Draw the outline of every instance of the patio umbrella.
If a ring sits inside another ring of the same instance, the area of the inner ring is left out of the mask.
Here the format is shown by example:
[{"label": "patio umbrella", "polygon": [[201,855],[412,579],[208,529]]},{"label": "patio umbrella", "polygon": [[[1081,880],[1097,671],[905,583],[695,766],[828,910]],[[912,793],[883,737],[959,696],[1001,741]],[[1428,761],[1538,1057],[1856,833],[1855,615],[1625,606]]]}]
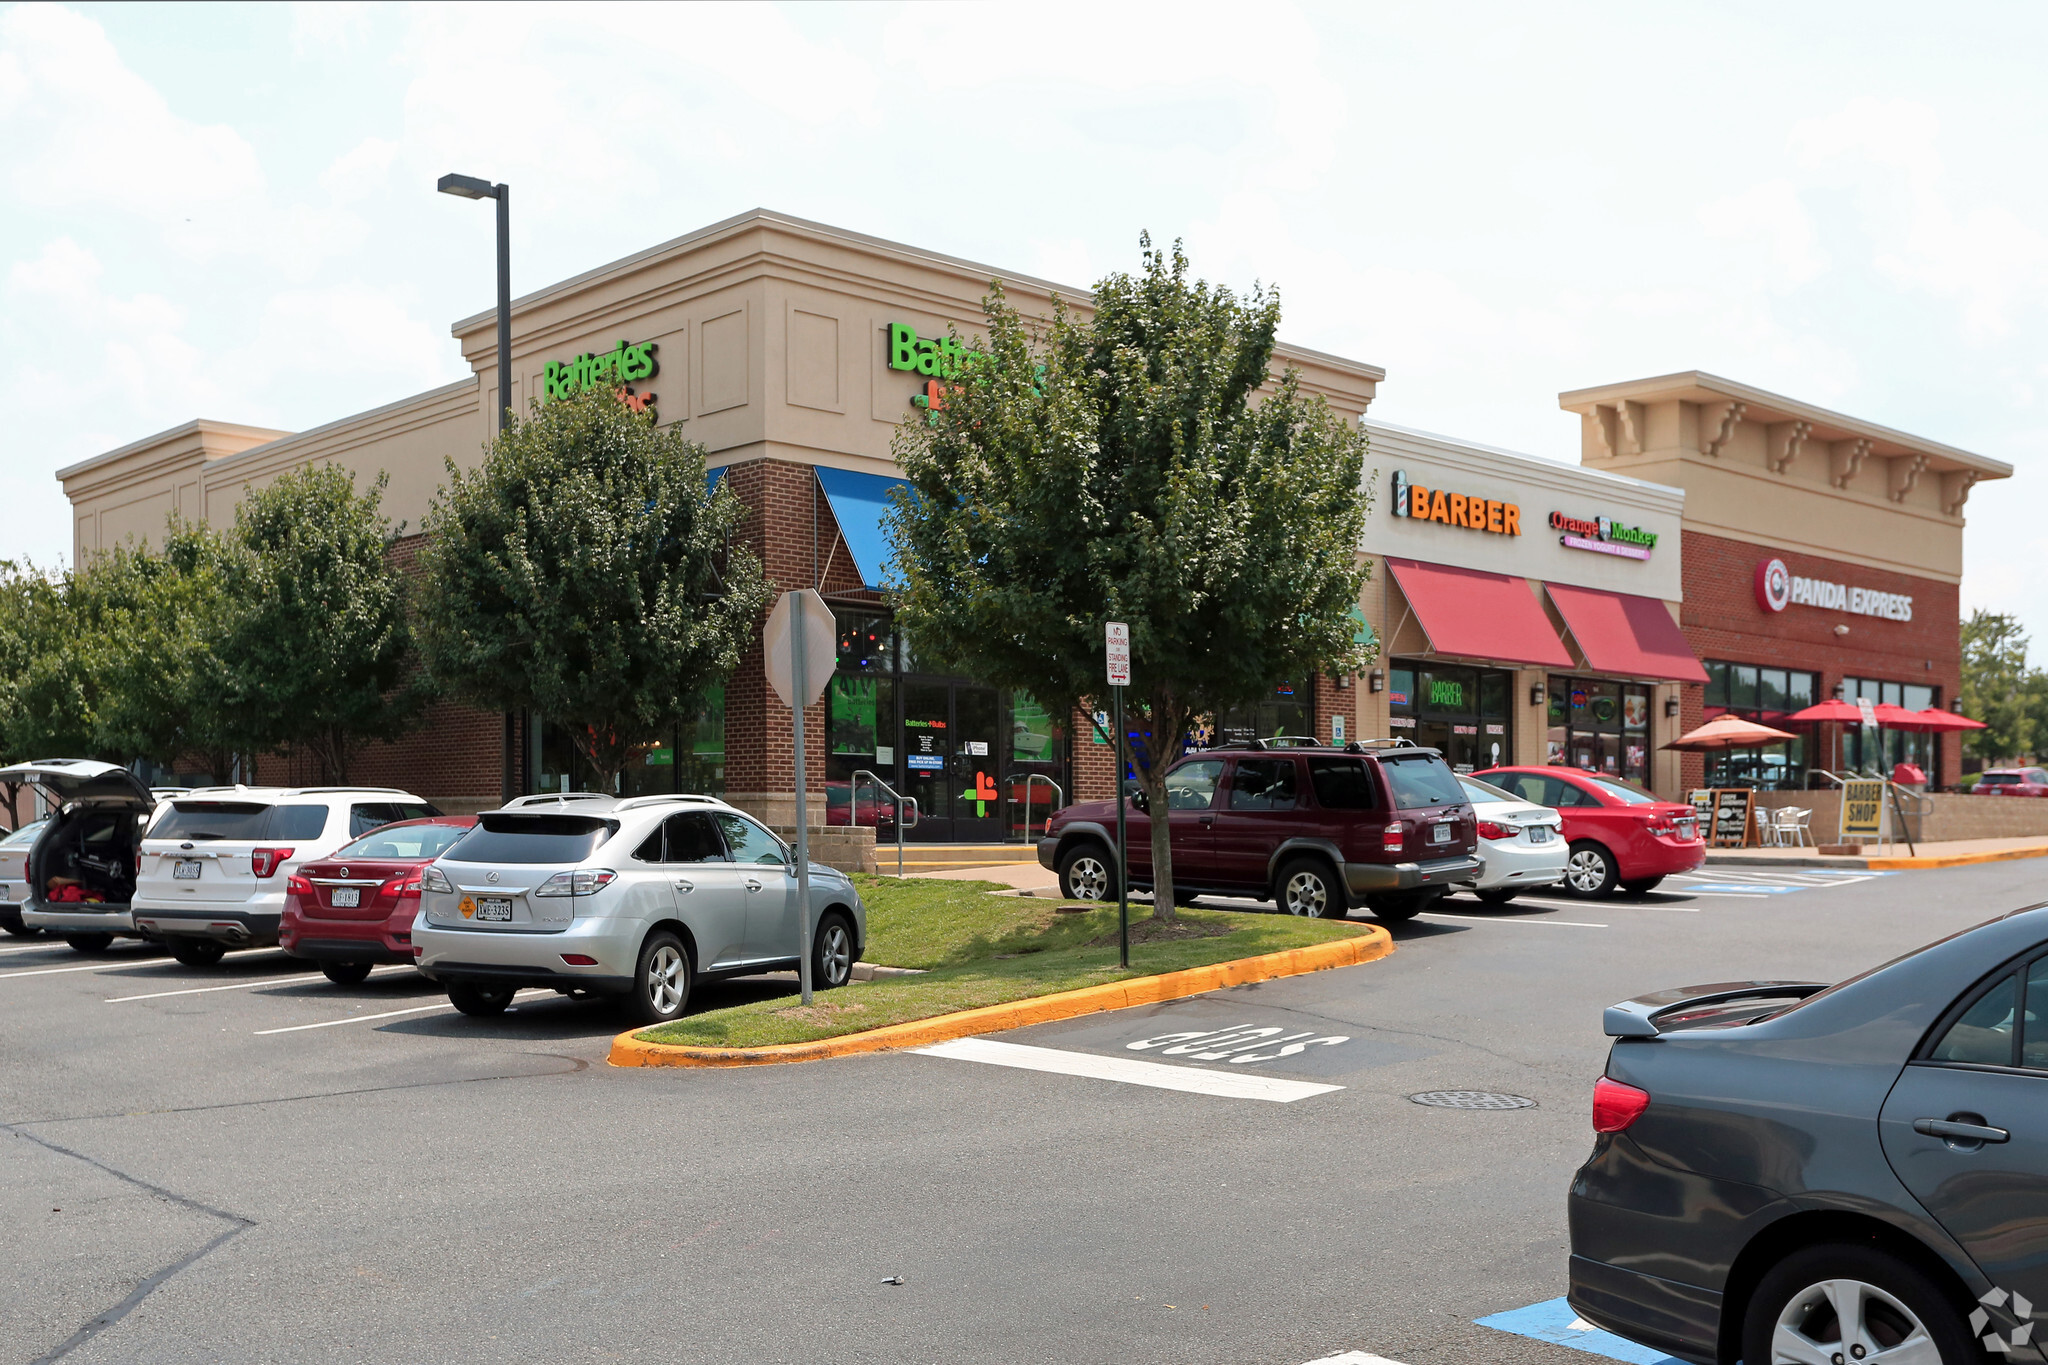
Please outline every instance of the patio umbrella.
[{"label": "patio umbrella", "polygon": [[1662,746],[1666,750],[1697,752],[1743,747],[1752,747],[1798,737],[1787,732],[1746,720],[1731,714],[1726,714]]},{"label": "patio umbrella", "polygon": [[1922,711],[1907,713],[1908,719],[1896,722],[1885,722],[1893,728],[1922,733],[1950,733],[1987,728],[1984,722],[1937,708],[1930,708]]},{"label": "patio umbrella", "polygon": [[1854,703],[1838,699],[1832,699],[1805,708],[1786,717],[1789,722],[1798,723],[1827,722],[1853,724],[1861,724],[1861,709]]}]

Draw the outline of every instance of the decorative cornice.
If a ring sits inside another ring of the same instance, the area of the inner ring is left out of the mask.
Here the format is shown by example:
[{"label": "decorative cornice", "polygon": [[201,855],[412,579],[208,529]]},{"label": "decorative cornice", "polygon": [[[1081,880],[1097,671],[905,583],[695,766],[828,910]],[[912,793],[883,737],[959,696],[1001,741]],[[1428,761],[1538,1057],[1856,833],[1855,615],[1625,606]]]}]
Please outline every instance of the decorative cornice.
[{"label": "decorative cornice", "polygon": [[1845,489],[1856,476],[1864,461],[1870,454],[1873,443],[1869,438],[1858,437],[1847,440],[1832,442],[1829,446],[1830,469],[1829,481],[1836,489]]},{"label": "decorative cornice", "polygon": [[1699,405],[1699,448],[1702,455],[1715,459],[1725,446],[1747,409],[1747,404],[1741,401],[1731,400]]},{"label": "decorative cornice", "polygon": [[1767,445],[1766,464],[1772,473],[1783,475],[1794,461],[1811,433],[1812,423],[1801,420],[1771,424],[1767,429]]},{"label": "decorative cornice", "polygon": [[1920,475],[1929,463],[1929,457],[1924,454],[1905,455],[1888,459],[1889,473],[1887,493],[1893,503],[1903,503],[1916,485]]},{"label": "decorative cornice", "polygon": [[1971,489],[1981,476],[1976,470],[1961,470],[1942,473],[1940,498],[1943,513],[1950,516],[1960,516]]}]

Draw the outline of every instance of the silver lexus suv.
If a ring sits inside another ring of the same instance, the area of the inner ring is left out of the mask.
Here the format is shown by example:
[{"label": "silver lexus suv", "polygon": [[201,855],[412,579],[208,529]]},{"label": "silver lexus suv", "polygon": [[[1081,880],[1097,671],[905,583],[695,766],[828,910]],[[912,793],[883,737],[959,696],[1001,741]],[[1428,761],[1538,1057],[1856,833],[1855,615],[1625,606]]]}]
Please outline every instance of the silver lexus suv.
[{"label": "silver lexus suv", "polygon": [[[516,989],[539,986],[562,992],[591,991],[620,997],[634,1023],[659,1024],[684,1014],[693,980],[795,968],[801,951],[796,869],[790,848],[753,818],[715,798],[685,794],[619,798],[578,794],[525,797],[490,813],[425,869],[412,946],[421,972],[446,987],[452,1004],[468,1015],[485,1016],[504,1011]],[[810,876],[813,932],[809,943],[814,985],[834,988],[846,982],[865,941],[865,909],[849,878],[814,862]]]}]

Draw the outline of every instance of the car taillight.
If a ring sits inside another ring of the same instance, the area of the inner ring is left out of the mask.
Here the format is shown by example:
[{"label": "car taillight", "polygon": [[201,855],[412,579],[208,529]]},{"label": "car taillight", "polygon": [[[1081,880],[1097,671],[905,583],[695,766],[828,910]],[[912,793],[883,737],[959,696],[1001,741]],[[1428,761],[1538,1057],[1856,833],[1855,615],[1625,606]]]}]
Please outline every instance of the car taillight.
[{"label": "car taillight", "polygon": [[387,896],[397,899],[417,899],[421,892],[421,880],[419,874],[415,873],[391,878],[379,888],[379,897]]},{"label": "car taillight", "polygon": [[1480,820],[1477,827],[1479,836],[1490,840],[1503,840],[1517,838],[1523,832],[1519,826],[1501,824],[1493,821]]},{"label": "car taillight", "polygon": [[1592,1117],[1596,1133],[1613,1133],[1625,1130],[1645,1111],[1651,1099],[1650,1094],[1642,1089],[1603,1076],[1595,1082]]},{"label": "car taillight", "polygon": [[287,887],[290,894],[310,899],[314,896],[314,888],[308,879],[298,874],[293,874],[288,877]]},{"label": "car taillight", "polygon": [[615,880],[618,874],[613,869],[578,869],[555,874],[530,893],[536,897],[554,897],[585,896],[594,894]]},{"label": "car taillight", "polygon": [[293,848],[255,848],[251,853],[252,874],[258,878],[267,878],[275,874],[284,862],[288,861],[294,853]]},{"label": "car taillight", "polygon": [[1384,828],[1382,845],[1385,852],[1400,852],[1404,850],[1406,826],[1403,821],[1396,820],[1388,823]]}]

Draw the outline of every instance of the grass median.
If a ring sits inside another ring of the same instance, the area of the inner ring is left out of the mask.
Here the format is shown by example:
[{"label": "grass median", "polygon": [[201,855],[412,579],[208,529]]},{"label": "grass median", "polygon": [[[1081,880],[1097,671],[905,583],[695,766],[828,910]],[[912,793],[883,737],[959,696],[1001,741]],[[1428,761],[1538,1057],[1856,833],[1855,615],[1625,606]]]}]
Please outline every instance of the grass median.
[{"label": "grass median", "polygon": [[634,1035],[644,1041],[679,1045],[741,1048],[805,1042],[991,1005],[1322,943],[1364,932],[1362,926],[1281,915],[1181,908],[1172,926],[1151,921],[1149,905],[1133,904],[1131,968],[1118,967],[1116,906],[1063,914],[1057,901],[988,894],[1003,889],[996,883],[856,877],[868,912],[867,962],[921,970],[919,975],[890,977],[817,994],[808,1009],[792,996],[703,1011]]}]

